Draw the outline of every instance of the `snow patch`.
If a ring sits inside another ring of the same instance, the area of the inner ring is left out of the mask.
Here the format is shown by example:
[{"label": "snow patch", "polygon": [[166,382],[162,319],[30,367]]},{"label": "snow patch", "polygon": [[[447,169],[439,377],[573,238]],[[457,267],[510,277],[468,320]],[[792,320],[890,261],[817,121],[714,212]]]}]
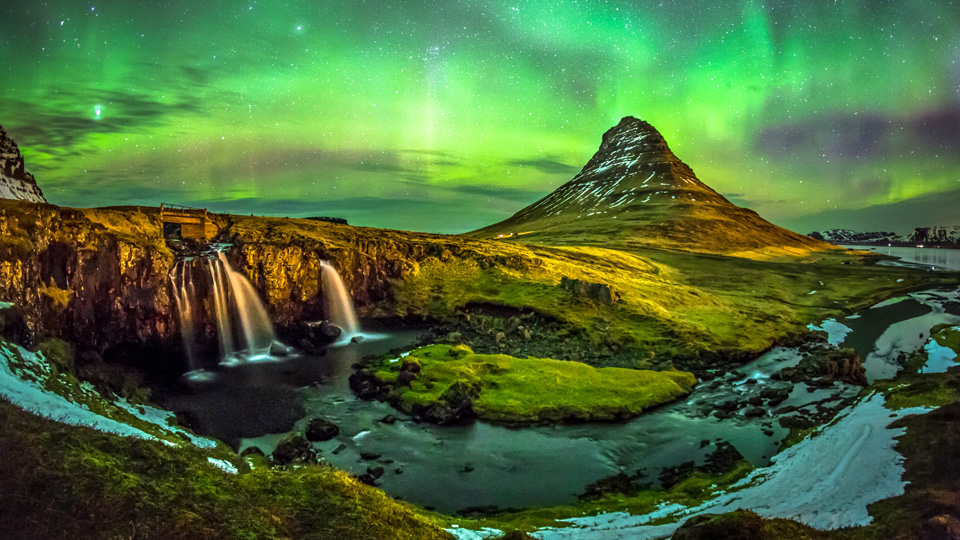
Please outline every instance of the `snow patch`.
[{"label": "snow patch", "polygon": [[230,474],[237,474],[238,470],[233,464],[225,460],[208,457],[208,462],[217,467]]},{"label": "snow patch", "polygon": [[923,347],[927,354],[927,361],[920,371],[922,373],[945,373],[947,369],[956,365],[957,353],[948,347],[940,345],[935,339],[931,338]]},{"label": "snow patch", "polygon": [[825,331],[828,335],[828,342],[834,346],[839,346],[845,339],[848,333],[849,333],[853,330],[832,318],[826,320],[819,326],[810,324],[806,327],[812,331]]}]

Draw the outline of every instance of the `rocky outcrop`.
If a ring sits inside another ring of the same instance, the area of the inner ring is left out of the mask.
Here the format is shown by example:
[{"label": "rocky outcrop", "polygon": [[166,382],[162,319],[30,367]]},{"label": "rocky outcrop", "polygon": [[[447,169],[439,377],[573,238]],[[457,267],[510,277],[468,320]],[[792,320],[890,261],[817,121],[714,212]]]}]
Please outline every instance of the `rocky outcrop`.
[{"label": "rocky outcrop", "polygon": [[116,224],[101,223],[102,214],[97,210],[86,211],[48,206],[34,206],[10,201],[0,203],[0,299],[12,303],[23,312],[24,325],[29,329],[27,340],[46,335],[55,335],[77,344],[81,352],[85,349],[103,352],[122,343],[154,344],[175,336],[175,322],[171,316],[166,276],[174,257],[159,240],[158,223],[143,215],[133,214],[122,225],[129,230],[140,229],[147,237],[134,237],[115,228]]},{"label": "rocky outcrop", "polygon": [[560,287],[580,297],[596,301],[608,306],[612,305],[620,300],[620,294],[613,289],[610,285],[597,283],[593,283],[571,278],[561,277]]},{"label": "rocky outcrop", "polygon": [[47,202],[34,177],[25,170],[25,164],[17,145],[7,134],[5,130],[0,125],[0,198],[23,200],[39,203]]}]

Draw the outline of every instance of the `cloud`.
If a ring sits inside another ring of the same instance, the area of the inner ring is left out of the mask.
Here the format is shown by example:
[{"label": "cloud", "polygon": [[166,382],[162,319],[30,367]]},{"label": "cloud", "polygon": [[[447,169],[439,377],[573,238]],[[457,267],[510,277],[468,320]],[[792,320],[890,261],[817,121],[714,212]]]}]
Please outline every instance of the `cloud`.
[{"label": "cloud", "polygon": [[864,158],[882,158],[887,156],[916,154],[922,156],[947,152],[960,153],[960,104],[950,104],[941,108],[909,116],[854,113],[835,113],[812,118],[802,122],[780,125],[769,125],[760,130],[753,142],[754,148],[763,155],[782,157],[797,156],[802,159],[808,159],[812,156],[825,160],[858,160]]},{"label": "cloud", "polygon": [[578,168],[552,159],[530,159],[526,160],[518,160],[507,162],[508,165],[513,166],[532,167],[547,174],[567,174],[572,175],[578,172]]},{"label": "cloud", "polygon": [[924,195],[894,203],[873,205],[858,209],[831,210],[794,218],[778,220],[778,224],[802,233],[833,228],[848,228],[861,231],[894,230],[901,234],[910,232],[917,227],[940,225],[960,225],[960,216],[955,209],[960,208],[960,188],[943,192]]}]

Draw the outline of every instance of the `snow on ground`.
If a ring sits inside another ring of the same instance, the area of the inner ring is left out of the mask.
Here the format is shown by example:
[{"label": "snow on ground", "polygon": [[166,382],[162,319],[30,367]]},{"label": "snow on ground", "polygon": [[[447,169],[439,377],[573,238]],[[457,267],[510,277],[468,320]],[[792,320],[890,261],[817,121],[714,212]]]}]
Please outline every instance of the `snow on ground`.
[{"label": "snow on ground", "polygon": [[141,420],[155,425],[164,430],[180,434],[186,437],[196,446],[200,448],[216,448],[217,442],[212,439],[195,435],[186,431],[171,422],[176,419],[173,412],[149,406],[131,404],[124,398],[120,398],[114,404]]},{"label": "snow on ground", "polygon": [[[127,437],[133,437],[150,440],[159,440],[168,445],[176,445],[128,424],[91,411],[87,405],[70,400],[43,387],[43,378],[52,376],[42,354],[31,352],[19,346],[0,341],[0,397],[27,411],[68,425],[92,427],[97,430]],[[173,413],[152,407],[133,405],[123,399],[113,402],[103,399],[89,383],[81,383],[79,391],[93,399],[101,399],[108,405],[114,405],[121,418],[124,411],[143,421],[156,426],[160,433],[178,438],[178,434],[186,436],[196,447],[207,449],[216,448],[217,442],[211,439],[197,436],[171,424]],[[23,366],[27,369],[18,369],[17,365]]]},{"label": "snow on ground", "polygon": [[458,540],[485,540],[483,539],[498,537],[503,535],[503,531],[491,528],[484,528],[479,531],[459,528],[457,525],[445,530],[451,534]]},{"label": "snow on ground", "polygon": [[220,459],[216,459],[212,457],[208,457],[208,462],[214,466],[215,466],[230,474],[237,474],[238,470],[233,464],[228,461]]},{"label": "snow on ground", "polygon": [[[893,429],[887,427],[896,419],[908,415],[925,413],[928,409],[917,408],[891,411],[883,407],[884,397],[875,393],[842,413],[834,424],[821,428],[817,435],[809,437],[774,457],[770,466],[756,470],[725,493],[697,507],[687,508],[677,505],[666,505],[651,514],[633,515],[623,512],[607,513],[589,517],[567,519],[571,526],[564,528],[544,528],[533,534],[542,540],[598,540],[662,538],[670,535],[683,521],[694,515],[723,513],[743,508],[750,509],[765,517],[778,517],[794,519],[820,529],[834,529],[871,523],[867,504],[902,494],[904,488],[902,458],[894,449],[895,439],[905,431],[901,428]],[[455,529],[460,540],[475,540],[486,536],[470,536],[460,529]],[[650,522],[671,518],[673,522],[654,525]]]},{"label": "snow on ground", "polygon": [[853,330],[832,318],[824,321],[818,326],[810,324],[806,327],[812,331],[825,331],[828,335],[828,341],[831,345],[838,346],[844,341],[848,333],[849,333]]},{"label": "snow on ground", "polygon": [[922,373],[945,373],[947,369],[956,365],[957,353],[950,348],[940,345],[935,339],[930,338],[924,347],[928,357],[927,361],[920,371]]},{"label": "snow on ground", "polygon": [[55,393],[43,389],[38,381],[26,381],[13,372],[10,362],[18,355],[24,362],[35,365],[44,363],[42,356],[37,353],[33,353],[16,345],[0,344],[0,397],[27,411],[70,425],[92,427],[98,430],[117,434],[123,436],[153,440],[157,438],[137,428],[92,412],[84,405],[70,401]]}]

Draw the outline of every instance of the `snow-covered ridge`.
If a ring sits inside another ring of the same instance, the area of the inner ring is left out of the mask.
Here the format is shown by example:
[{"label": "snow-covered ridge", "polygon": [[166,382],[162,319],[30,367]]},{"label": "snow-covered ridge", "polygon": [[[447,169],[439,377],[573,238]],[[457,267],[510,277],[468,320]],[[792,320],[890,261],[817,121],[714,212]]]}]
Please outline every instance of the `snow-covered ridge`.
[{"label": "snow-covered ridge", "polygon": [[960,245],[960,225],[947,227],[943,226],[921,227],[916,228],[912,233],[905,235],[899,235],[893,232],[860,232],[847,229],[834,229],[811,232],[808,236],[835,244],[854,243],[873,243],[882,244],[887,243],[928,245]]}]

